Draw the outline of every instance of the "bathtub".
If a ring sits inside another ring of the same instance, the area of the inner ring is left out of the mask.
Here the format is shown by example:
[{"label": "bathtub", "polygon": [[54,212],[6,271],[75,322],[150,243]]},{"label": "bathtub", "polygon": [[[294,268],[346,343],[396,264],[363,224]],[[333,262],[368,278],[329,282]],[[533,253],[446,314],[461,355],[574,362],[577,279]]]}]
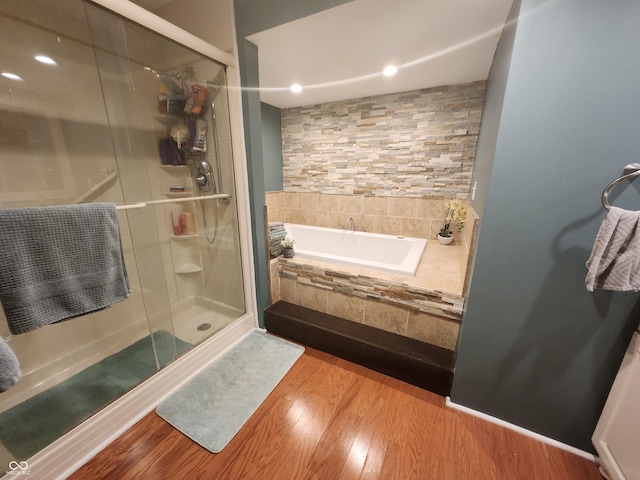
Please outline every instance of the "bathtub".
[{"label": "bathtub", "polygon": [[410,277],[414,277],[420,263],[427,241],[423,239],[408,237],[400,237],[356,231],[292,224],[285,224],[287,235],[295,240],[295,256],[332,263],[352,266]]}]

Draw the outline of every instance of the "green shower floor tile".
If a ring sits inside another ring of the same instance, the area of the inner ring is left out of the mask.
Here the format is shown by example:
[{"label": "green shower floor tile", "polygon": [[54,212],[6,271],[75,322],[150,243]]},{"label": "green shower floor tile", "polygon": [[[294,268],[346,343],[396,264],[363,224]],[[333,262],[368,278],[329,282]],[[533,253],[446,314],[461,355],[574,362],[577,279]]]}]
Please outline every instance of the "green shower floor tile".
[{"label": "green shower floor tile", "polygon": [[[157,371],[155,358],[150,335],[131,345],[123,350],[100,361],[61,383],[0,414],[0,441],[17,460],[25,460],[44,448],[100,409]],[[157,332],[153,334],[156,345],[163,349],[173,344],[173,338],[179,355],[193,345],[174,337],[169,332]]]}]

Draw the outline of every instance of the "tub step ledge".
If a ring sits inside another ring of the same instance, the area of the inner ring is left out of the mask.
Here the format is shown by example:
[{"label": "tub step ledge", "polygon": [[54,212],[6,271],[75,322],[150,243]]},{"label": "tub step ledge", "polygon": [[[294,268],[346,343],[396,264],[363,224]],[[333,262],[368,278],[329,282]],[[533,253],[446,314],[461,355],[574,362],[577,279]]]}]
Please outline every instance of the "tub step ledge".
[{"label": "tub step ledge", "polygon": [[455,353],[437,346],[323,313],[283,301],[278,301],[265,310],[265,327],[267,331],[293,341],[331,354],[443,396],[448,396],[451,389],[455,359]]}]

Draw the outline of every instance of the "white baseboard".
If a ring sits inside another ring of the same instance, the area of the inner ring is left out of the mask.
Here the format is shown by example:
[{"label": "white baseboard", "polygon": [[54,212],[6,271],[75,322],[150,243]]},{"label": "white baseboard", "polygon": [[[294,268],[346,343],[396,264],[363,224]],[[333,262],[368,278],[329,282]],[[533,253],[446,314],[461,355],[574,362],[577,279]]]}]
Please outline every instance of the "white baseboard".
[{"label": "white baseboard", "polygon": [[94,415],[77,427],[28,460],[28,469],[33,478],[48,480],[65,479],[83,465],[147,414],[172,393],[185,384],[256,328],[253,315],[246,315],[184,355]]},{"label": "white baseboard", "polygon": [[447,396],[445,402],[446,406],[477,417],[505,428],[509,429],[538,441],[564,450],[593,462],[599,464],[598,458],[594,455],[566,444],[526,429],[497,418],[455,403]]}]

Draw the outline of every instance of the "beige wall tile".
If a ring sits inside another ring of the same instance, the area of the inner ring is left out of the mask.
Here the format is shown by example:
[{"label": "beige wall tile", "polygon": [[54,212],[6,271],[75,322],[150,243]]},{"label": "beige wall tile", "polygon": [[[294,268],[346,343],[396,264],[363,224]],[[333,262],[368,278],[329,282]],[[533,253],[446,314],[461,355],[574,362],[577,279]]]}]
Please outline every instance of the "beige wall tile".
[{"label": "beige wall tile", "polygon": [[434,344],[450,350],[455,350],[459,331],[459,324],[436,316],[420,312],[409,312],[407,332],[407,336],[423,341],[427,343]]},{"label": "beige wall tile", "polygon": [[300,208],[299,196],[299,192],[292,192],[286,191],[285,194],[285,203],[288,207],[293,209],[294,208],[296,209]]},{"label": "beige wall tile", "polygon": [[430,238],[430,220],[426,219],[410,218],[402,218],[402,235],[409,237],[424,238]]},{"label": "beige wall tile", "polygon": [[339,293],[331,292],[328,294],[327,313],[345,319],[359,323],[363,323],[364,318],[365,300],[361,298],[346,295]]},{"label": "beige wall tile", "polygon": [[305,285],[298,282],[295,288],[295,304],[321,312],[326,313],[327,307],[328,290],[308,285]]},{"label": "beige wall tile", "polygon": [[399,217],[410,217],[415,218],[417,215],[417,198],[389,197],[388,199],[389,215]]},{"label": "beige wall tile", "polygon": [[406,335],[407,327],[408,311],[403,308],[368,299],[365,304],[365,308],[364,323],[371,326],[394,333],[402,335]]},{"label": "beige wall tile", "polygon": [[272,277],[270,280],[270,286],[271,304],[275,303],[281,299],[280,292],[280,280],[279,276],[274,277],[276,278]]},{"label": "beige wall tile", "polygon": [[360,220],[360,224],[357,229],[361,231],[375,233],[382,233],[376,231],[375,226],[375,221],[376,215],[371,215],[366,214],[362,215],[362,219]]},{"label": "beige wall tile", "polygon": [[318,193],[304,192],[299,192],[299,206],[301,209],[312,210],[318,210],[318,199],[319,195]]},{"label": "beige wall tile", "polygon": [[286,222],[288,217],[287,213],[289,209],[281,208],[277,208],[279,209],[268,210],[267,217],[268,222]]},{"label": "beige wall tile", "polygon": [[268,209],[276,209],[283,208],[285,204],[285,195],[283,191],[273,191],[269,192],[266,192],[265,195],[266,202]]},{"label": "beige wall tile", "polygon": [[363,196],[359,195],[340,195],[340,212],[350,214],[362,214],[363,210]]},{"label": "beige wall tile", "polygon": [[379,216],[375,216],[375,231],[379,233],[391,235],[401,235],[402,229],[402,218],[400,217]]},{"label": "beige wall tile", "polygon": [[290,223],[297,224],[302,224],[302,225],[306,224],[307,215],[307,211],[300,209],[296,208],[292,208],[291,210],[290,208]]},{"label": "beige wall tile", "polygon": [[335,228],[337,229],[344,228],[344,221],[348,217],[341,213],[333,212],[326,212],[327,226],[329,228]]},{"label": "beige wall tile", "polygon": [[340,212],[340,195],[330,194],[319,194],[318,199],[318,209],[327,212]]},{"label": "beige wall tile", "polygon": [[363,213],[366,214],[376,215],[380,215],[387,216],[389,211],[388,206],[388,197],[372,196],[366,196],[363,200]]},{"label": "beige wall tile", "polygon": [[284,278],[280,277],[280,299],[287,302],[295,304],[295,298],[296,280],[289,278]]},{"label": "beige wall tile", "polygon": [[443,199],[418,198],[417,201],[417,218],[438,219],[442,219],[444,216],[446,211],[446,207]]},{"label": "beige wall tile", "polygon": [[308,225],[324,227],[324,223],[326,222],[326,213],[322,211],[316,210],[308,210],[307,213],[306,220]]}]

